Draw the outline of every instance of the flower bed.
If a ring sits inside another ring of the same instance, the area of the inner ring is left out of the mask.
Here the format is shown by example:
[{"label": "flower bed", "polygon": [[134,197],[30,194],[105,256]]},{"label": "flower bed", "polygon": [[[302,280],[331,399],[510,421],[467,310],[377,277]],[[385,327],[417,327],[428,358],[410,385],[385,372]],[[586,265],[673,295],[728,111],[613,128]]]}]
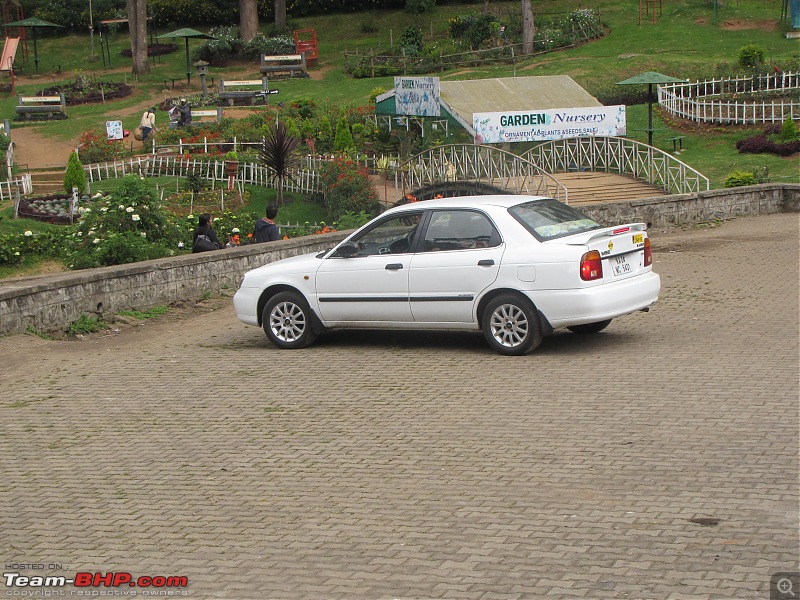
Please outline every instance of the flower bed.
[{"label": "flower bed", "polygon": [[70,224],[69,207],[69,196],[63,195],[51,195],[37,198],[21,198],[18,211],[19,217],[33,219],[54,224]]},{"label": "flower bed", "polygon": [[132,88],[124,83],[114,82],[103,82],[90,79],[84,76],[79,76],[74,82],[45,89],[37,93],[38,96],[55,96],[64,93],[67,106],[104,102],[129,96],[132,92]]}]

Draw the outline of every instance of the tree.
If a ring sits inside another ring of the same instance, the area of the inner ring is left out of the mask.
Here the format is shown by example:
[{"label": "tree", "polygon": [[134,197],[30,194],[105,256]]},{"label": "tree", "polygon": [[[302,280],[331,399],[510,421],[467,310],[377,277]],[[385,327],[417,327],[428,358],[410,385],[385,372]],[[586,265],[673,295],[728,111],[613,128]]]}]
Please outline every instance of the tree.
[{"label": "tree", "polygon": [[87,180],[86,174],[76,152],[72,152],[69,157],[68,164],[65,174],[64,181],[64,188],[67,193],[71,195],[73,187],[77,189],[79,193],[83,194],[86,190]]},{"label": "tree", "polygon": [[259,154],[261,162],[273,170],[272,178],[277,181],[277,195],[276,202],[279,206],[283,204],[283,189],[284,181],[290,174],[290,170],[293,165],[293,158],[296,150],[301,141],[300,137],[295,137],[289,134],[288,128],[284,122],[277,122],[273,128],[266,135]]},{"label": "tree", "polygon": [[346,118],[343,114],[337,122],[334,145],[334,149],[338,152],[347,152],[354,149],[354,141]]},{"label": "tree", "polygon": [[241,39],[245,44],[255,37],[258,32],[259,22],[257,0],[239,0],[240,18],[240,25]]},{"label": "tree", "polygon": [[535,30],[531,5],[531,0],[522,0],[522,40],[523,38],[522,53],[526,55],[532,54],[534,49],[534,34]]},{"label": "tree", "polygon": [[286,0],[274,0],[275,26],[276,30],[281,31],[287,27]]},{"label": "tree", "polygon": [[146,0],[126,0],[126,5],[129,22],[129,31],[133,65],[132,70],[133,74],[146,74],[149,70],[149,64],[147,58],[148,47],[147,38],[147,17]]}]

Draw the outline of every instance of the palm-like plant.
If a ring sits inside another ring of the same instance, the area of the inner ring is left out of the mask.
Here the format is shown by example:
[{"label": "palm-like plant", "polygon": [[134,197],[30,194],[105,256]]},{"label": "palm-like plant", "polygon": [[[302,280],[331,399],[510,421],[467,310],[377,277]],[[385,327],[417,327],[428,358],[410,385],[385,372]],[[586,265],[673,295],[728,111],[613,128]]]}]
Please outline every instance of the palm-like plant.
[{"label": "palm-like plant", "polygon": [[277,195],[276,202],[279,206],[283,204],[283,192],[284,180],[290,176],[290,170],[294,163],[294,155],[298,146],[301,142],[300,138],[289,134],[286,124],[278,121],[265,138],[259,153],[260,161],[265,165],[273,170],[272,176],[277,182]]}]

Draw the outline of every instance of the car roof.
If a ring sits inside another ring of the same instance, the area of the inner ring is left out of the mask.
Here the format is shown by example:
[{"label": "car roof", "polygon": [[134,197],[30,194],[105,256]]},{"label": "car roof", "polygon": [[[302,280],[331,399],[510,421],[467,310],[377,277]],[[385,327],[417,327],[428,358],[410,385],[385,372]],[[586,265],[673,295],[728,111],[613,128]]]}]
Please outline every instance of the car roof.
[{"label": "car roof", "polygon": [[527,202],[545,200],[550,198],[542,196],[512,195],[477,195],[475,196],[463,196],[423,200],[402,205],[388,210],[383,215],[410,210],[422,210],[442,208],[478,208],[492,206],[506,208]]}]

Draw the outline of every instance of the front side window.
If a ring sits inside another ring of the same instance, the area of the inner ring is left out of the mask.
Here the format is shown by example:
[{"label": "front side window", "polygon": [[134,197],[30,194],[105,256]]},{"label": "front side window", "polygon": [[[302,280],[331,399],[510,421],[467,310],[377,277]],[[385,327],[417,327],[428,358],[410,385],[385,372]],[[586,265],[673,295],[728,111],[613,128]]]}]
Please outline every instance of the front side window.
[{"label": "front side window", "polygon": [[421,220],[422,213],[409,213],[383,221],[351,241],[356,245],[357,251],[356,256],[362,256],[392,254],[399,254],[409,252],[413,241],[413,237]]},{"label": "front side window", "polygon": [[509,213],[536,237],[539,241],[545,241],[556,238],[601,228],[600,224],[581,212],[555,199],[544,199],[524,203],[509,208]]},{"label": "front side window", "polygon": [[429,252],[495,247],[500,244],[500,237],[490,220],[482,213],[476,211],[462,210],[439,210],[433,212],[425,234],[423,245],[423,251]]}]

